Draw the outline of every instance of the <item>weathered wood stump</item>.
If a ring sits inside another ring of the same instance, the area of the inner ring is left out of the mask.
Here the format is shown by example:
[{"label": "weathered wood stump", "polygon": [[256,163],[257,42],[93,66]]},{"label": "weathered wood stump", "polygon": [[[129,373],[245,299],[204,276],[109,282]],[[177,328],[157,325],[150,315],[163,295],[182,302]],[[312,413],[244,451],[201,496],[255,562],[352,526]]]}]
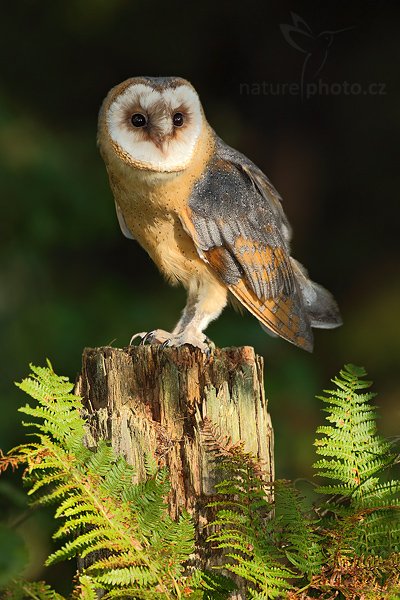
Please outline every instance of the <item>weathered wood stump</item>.
[{"label": "weathered wood stump", "polygon": [[176,517],[183,506],[192,514],[197,528],[197,542],[196,565],[203,568],[216,562],[203,548],[209,514],[205,506],[213,499],[219,474],[204,437],[204,423],[211,424],[222,435],[227,436],[233,442],[243,441],[247,452],[252,452],[263,465],[267,480],[273,481],[274,474],[273,453],[273,433],[263,386],[263,361],[251,347],[217,349],[209,359],[198,350],[188,347],[162,349],[153,345],[119,349],[108,347],[84,350],[82,369],[75,391],[83,398],[90,431],[88,443],[93,444],[101,438],[109,440],[116,452],[123,455],[135,467],[139,479],[145,475],[145,453],[153,453],[161,466],[167,466],[170,474],[171,490],[168,500],[170,514]]}]

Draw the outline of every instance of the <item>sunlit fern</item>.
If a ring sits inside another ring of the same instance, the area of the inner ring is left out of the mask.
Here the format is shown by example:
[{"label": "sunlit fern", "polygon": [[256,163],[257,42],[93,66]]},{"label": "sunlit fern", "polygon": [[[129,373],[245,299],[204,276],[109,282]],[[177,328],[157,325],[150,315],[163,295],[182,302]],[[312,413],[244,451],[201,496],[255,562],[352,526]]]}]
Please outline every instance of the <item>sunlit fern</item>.
[{"label": "sunlit fern", "polygon": [[[176,598],[188,584],[183,565],[194,550],[194,526],[188,515],[183,512],[177,523],[169,517],[165,500],[169,487],[166,470],[156,470],[152,461],[148,461],[147,480],[137,484],[133,484],[134,470],[122,457],[117,457],[111,447],[102,440],[94,451],[84,446],[85,423],[80,414],[81,402],[72,392],[73,386],[66,378],[58,376],[49,368],[32,367],[32,375],[17,385],[37,401],[35,406],[27,405],[19,410],[35,420],[24,424],[34,431],[34,441],[17,447],[3,460],[3,465],[8,462],[14,466],[18,462],[26,466],[23,476],[34,504],[57,504],[55,518],[61,522],[53,537],[61,542],[60,547],[47,558],[47,565],[78,556],[83,559],[91,555],[91,564],[81,573],[74,593],[76,597],[90,599],[95,588],[105,590],[105,598],[127,597],[131,594],[136,598]],[[51,593],[43,589],[40,599],[52,598]]]},{"label": "sunlit fern", "polygon": [[[217,486],[217,500],[209,506],[216,516],[210,525],[209,543],[224,557],[222,566],[215,572],[186,571],[186,565],[194,550],[194,524],[184,511],[177,523],[169,517],[165,500],[169,490],[168,474],[149,455],[146,462],[147,478],[134,484],[135,470],[103,441],[93,450],[84,445],[85,423],[81,416],[81,402],[72,392],[73,386],[66,378],[57,376],[50,365],[46,368],[32,367],[32,375],[18,386],[35,399],[38,404],[21,408],[34,422],[24,424],[33,431],[33,440],[16,448],[7,456],[0,456],[0,468],[26,466],[23,475],[34,505],[51,504],[56,505],[55,518],[61,522],[53,537],[61,546],[47,558],[47,565],[79,556],[88,563],[78,574],[71,600],[97,600],[99,589],[104,592],[103,598],[226,600],[237,585],[246,587],[248,599],[299,598],[386,598],[392,600],[400,597],[400,480],[389,473],[396,469],[396,456],[390,444],[377,434],[375,410],[370,404],[373,394],[359,392],[369,387],[363,369],[348,365],[334,381],[336,388],[323,398],[328,425],[318,428],[317,452],[323,457],[315,465],[319,497],[312,508],[291,482],[277,481],[273,487],[264,478],[262,467],[253,456],[245,452],[243,443],[234,444],[216,431],[212,423],[204,420],[203,434],[207,449],[220,463],[222,479]],[[1,597],[10,600],[66,600],[45,584],[14,580]]]},{"label": "sunlit fern", "polygon": [[[358,392],[372,385],[364,379],[365,370],[348,364],[334,381],[338,388],[322,398],[330,425],[318,428],[317,452],[325,458],[314,464],[317,476],[329,479],[328,483],[317,487],[316,492],[322,495],[313,508],[308,505],[293,485],[284,481],[275,482],[273,507],[266,500],[265,483],[254,460],[238,446],[226,445],[225,452],[221,451],[224,479],[217,487],[221,498],[211,505],[218,510],[213,526],[218,527],[208,540],[217,548],[224,551],[228,561],[223,567],[247,581],[249,598],[299,598],[303,592],[307,597],[346,598],[346,588],[376,595],[378,589],[386,599],[389,582],[394,594],[400,593],[400,573],[393,575],[393,565],[400,561],[399,516],[400,480],[386,477],[389,468],[395,464],[395,455],[389,443],[377,434],[375,410],[370,404],[373,394]],[[210,447],[221,448],[221,439],[217,438],[214,444],[209,440]],[[363,582],[358,577],[362,565],[366,565]],[[213,429],[208,427],[208,435],[212,437]]]},{"label": "sunlit fern", "polygon": [[340,539],[340,544],[348,543],[349,551],[355,550],[359,555],[364,554],[386,555],[400,551],[400,483],[399,479],[391,479],[390,472],[395,462],[396,456],[390,443],[377,433],[375,408],[370,403],[375,394],[360,392],[371,387],[371,382],[364,380],[366,373],[364,369],[353,365],[347,365],[333,381],[337,389],[324,391],[328,395],[319,397],[325,404],[326,419],[331,425],[319,427],[316,433],[322,435],[315,442],[317,453],[324,457],[313,465],[318,476],[329,480],[317,488],[318,493],[330,495],[326,508],[335,513],[338,518],[335,522],[336,527],[342,526],[345,540]]}]

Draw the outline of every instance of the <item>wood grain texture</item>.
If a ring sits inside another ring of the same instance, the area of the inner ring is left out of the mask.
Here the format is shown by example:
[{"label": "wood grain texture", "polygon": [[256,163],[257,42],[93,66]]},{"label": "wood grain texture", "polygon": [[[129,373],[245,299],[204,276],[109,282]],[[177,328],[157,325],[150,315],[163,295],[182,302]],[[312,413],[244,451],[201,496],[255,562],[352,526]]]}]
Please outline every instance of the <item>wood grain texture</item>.
[{"label": "wood grain texture", "polygon": [[82,397],[89,428],[87,443],[93,446],[99,438],[108,439],[116,452],[123,455],[136,468],[138,479],[145,475],[144,462],[145,454],[149,452],[156,456],[160,466],[167,466],[170,472],[171,490],[168,500],[171,515],[176,518],[181,508],[186,508],[193,516],[197,530],[197,550],[194,565],[202,567],[218,563],[218,557],[212,556],[204,547],[210,513],[206,506],[213,498],[219,473],[215,468],[214,455],[209,451],[203,428],[205,422],[212,423],[215,429],[235,442],[243,440],[246,451],[252,452],[263,465],[267,480],[274,481],[273,434],[264,393],[263,376],[263,359],[255,354],[252,347],[217,349],[209,360],[198,350],[188,347],[162,349],[153,345],[120,349],[106,347],[84,350],[82,370],[76,385],[76,393]]}]

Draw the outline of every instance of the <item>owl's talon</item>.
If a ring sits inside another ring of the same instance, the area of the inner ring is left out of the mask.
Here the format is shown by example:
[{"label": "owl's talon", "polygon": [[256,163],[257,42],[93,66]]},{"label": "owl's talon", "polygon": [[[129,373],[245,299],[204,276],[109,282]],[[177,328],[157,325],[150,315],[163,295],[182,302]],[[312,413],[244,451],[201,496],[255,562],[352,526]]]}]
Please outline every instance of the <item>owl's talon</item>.
[{"label": "owl's talon", "polygon": [[134,334],[133,334],[129,342],[129,346],[132,346],[132,342],[137,338],[141,338],[140,342],[141,344],[143,339],[147,334],[148,336],[147,332],[142,332]]},{"label": "owl's talon", "polygon": [[205,342],[207,343],[210,353],[210,354],[215,352],[216,346],[214,342],[207,336],[205,338]]},{"label": "owl's talon", "polygon": [[139,344],[140,345],[153,344],[157,344],[162,345],[167,342],[168,342],[172,335],[170,332],[165,331],[161,329],[156,329],[148,332],[139,333],[132,336],[131,341],[137,337],[141,337]]},{"label": "owl's talon", "polygon": [[140,342],[140,345],[146,345],[147,342],[151,343],[151,338],[154,332],[152,331],[146,333],[145,334],[142,338]]}]

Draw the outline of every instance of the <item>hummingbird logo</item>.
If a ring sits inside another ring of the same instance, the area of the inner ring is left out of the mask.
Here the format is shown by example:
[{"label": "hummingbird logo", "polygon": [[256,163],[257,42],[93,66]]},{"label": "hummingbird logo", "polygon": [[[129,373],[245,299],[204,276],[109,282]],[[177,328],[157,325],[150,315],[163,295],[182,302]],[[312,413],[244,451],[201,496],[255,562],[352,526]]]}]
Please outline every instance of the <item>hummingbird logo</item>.
[{"label": "hummingbird logo", "polygon": [[332,45],[336,35],[354,29],[354,27],[348,27],[334,31],[330,30],[325,30],[317,34],[313,32],[310,26],[306,23],[304,19],[295,13],[291,12],[292,24],[281,24],[280,29],[286,41],[293,47],[305,55],[301,75],[301,88],[303,91],[304,82],[314,80],[322,70],[326,62],[329,50]]}]

